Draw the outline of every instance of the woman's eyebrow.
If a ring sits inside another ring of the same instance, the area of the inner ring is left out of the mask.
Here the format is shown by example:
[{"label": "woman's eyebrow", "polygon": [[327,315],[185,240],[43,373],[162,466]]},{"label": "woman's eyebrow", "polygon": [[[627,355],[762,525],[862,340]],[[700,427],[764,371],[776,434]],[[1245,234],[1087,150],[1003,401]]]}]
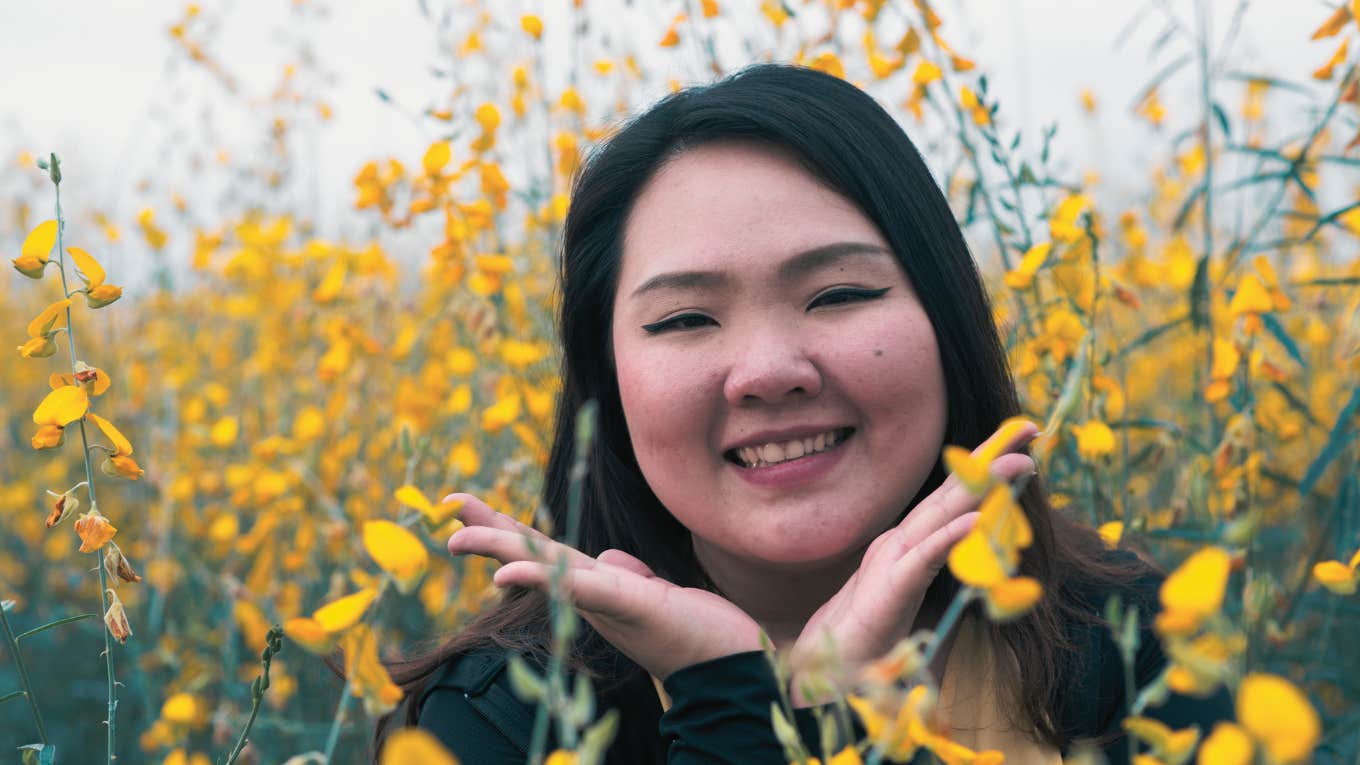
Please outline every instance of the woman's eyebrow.
[{"label": "woman's eyebrow", "polygon": [[[874,258],[893,257],[891,250],[876,244],[846,241],[820,246],[800,253],[781,264],[776,275],[780,282],[793,282],[809,274],[832,266],[851,258],[869,256]],[[635,298],[647,292],[666,289],[682,290],[691,289],[718,288],[727,285],[731,280],[727,272],[715,271],[678,271],[659,274],[650,278],[631,293],[630,297]]]}]

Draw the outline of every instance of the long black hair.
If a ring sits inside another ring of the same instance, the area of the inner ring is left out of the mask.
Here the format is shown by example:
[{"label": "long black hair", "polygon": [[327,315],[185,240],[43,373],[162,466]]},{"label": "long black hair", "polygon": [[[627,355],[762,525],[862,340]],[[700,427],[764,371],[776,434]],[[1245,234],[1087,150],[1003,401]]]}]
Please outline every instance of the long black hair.
[{"label": "long black hair", "polygon": [[[629,439],[609,345],[613,305],[628,214],[643,188],[668,160],[696,146],[725,141],[754,141],[787,153],[822,183],[854,204],[883,234],[929,317],[937,339],[947,390],[946,443],[975,447],[1020,408],[984,285],[949,205],[915,146],[896,122],[872,97],[844,80],[796,65],[764,64],[748,67],[715,83],[679,90],[632,119],[590,153],[574,183],[562,241],[559,321],[562,386],[542,497],[555,529],[565,529],[574,422],[582,406],[591,399],[599,402],[598,431],[588,462],[578,548],[592,556],[612,547],[631,553],[676,585],[714,588],[695,557],[688,530],[667,511],[644,479]],[[1041,480],[1031,481],[1019,499],[1034,529],[1034,543],[1023,554],[1020,571],[1043,582],[1046,594],[1036,609],[1016,621],[989,627],[992,640],[1025,660],[1000,664],[1003,689],[1035,736],[1061,747],[1069,742],[1057,723],[1066,702],[1061,689],[1076,660],[1064,626],[1071,620],[1094,618],[1072,596],[1077,584],[1115,583],[1133,573],[1104,559],[1097,535],[1051,511]],[[494,645],[546,661],[551,645],[544,594],[514,587],[467,628],[431,652],[391,665],[393,677],[414,699],[445,661],[480,646]],[[587,627],[568,660],[570,667],[595,677],[602,697],[627,686],[625,674],[642,671]],[[945,569],[927,593],[927,607],[939,608],[959,587]],[[940,460],[903,514],[940,485],[946,474]],[[417,704],[409,703],[402,715],[409,725],[419,721]]]}]

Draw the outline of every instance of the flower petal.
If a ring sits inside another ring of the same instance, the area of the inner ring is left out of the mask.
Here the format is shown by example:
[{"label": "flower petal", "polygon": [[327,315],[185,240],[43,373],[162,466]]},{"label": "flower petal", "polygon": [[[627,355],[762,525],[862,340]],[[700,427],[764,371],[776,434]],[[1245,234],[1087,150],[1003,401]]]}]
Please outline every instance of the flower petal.
[{"label": "flower petal", "polygon": [[77,274],[86,284],[90,288],[97,287],[103,283],[106,277],[103,267],[86,251],[77,247],[67,247],[67,253],[71,255],[75,265]]},{"label": "flower petal", "polygon": [[80,386],[67,385],[50,391],[33,413],[33,422],[41,426],[52,425],[63,427],[84,416],[88,409],[89,401],[86,391]]},{"label": "flower petal", "polygon": [[86,417],[94,422],[107,438],[113,443],[118,454],[130,455],[134,452],[130,442],[111,422],[95,413],[89,412]]}]

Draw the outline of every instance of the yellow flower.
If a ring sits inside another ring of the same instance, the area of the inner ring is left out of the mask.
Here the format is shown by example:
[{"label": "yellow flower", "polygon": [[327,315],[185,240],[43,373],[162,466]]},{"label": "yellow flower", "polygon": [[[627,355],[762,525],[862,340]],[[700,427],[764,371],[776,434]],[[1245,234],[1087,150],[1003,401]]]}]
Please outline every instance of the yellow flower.
[{"label": "yellow flower", "polygon": [[1124,525],[1122,521],[1111,521],[1101,525],[1096,531],[1108,548],[1113,549],[1118,547],[1124,531]]},{"label": "yellow flower", "polygon": [[549,754],[545,761],[544,765],[578,765],[580,758],[578,753],[566,750],[558,749]]},{"label": "yellow flower", "polygon": [[114,445],[115,453],[129,455],[133,454],[133,448],[130,442],[111,422],[97,414],[91,412],[86,415]]},{"label": "yellow flower", "polygon": [[1014,289],[1025,289],[1031,286],[1035,275],[1047,260],[1052,248],[1052,242],[1045,242],[1034,245],[1027,250],[1018,266],[1003,277],[1007,285]]},{"label": "yellow flower", "polygon": [[115,454],[106,459],[101,465],[101,472],[111,477],[118,477],[130,480],[137,480],[146,472],[130,456]]},{"label": "yellow flower", "polygon": [[1316,563],[1312,570],[1313,579],[1334,593],[1342,595],[1354,594],[1360,584],[1360,550],[1357,550],[1348,563],[1332,560]]},{"label": "yellow flower", "polygon": [[208,710],[203,701],[193,694],[185,692],[179,692],[172,695],[163,702],[160,717],[171,724],[198,727],[205,723]]},{"label": "yellow flower", "polygon": [[990,466],[1003,452],[1006,446],[1024,429],[1036,427],[1032,421],[1023,417],[1013,417],[1003,421],[993,436],[972,452],[957,446],[946,446],[943,451],[943,458],[946,468],[954,475],[975,495],[985,494],[995,481],[989,473]]},{"label": "yellow flower", "polygon": [[385,667],[378,659],[376,637],[368,625],[359,625],[344,637],[345,670],[350,682],[352,696],[363,699],[365,711],[372,716],[382,715],[392,710],[403,697],[403,691],[393,683]]},{"label": "yellow flower", "polygon": [[34,411],[33,416],[34,423],[40,426],[49,426],[64,427],[84,416],[89,406],[88,395],[83,387],[72,385],[63,385],[49,393]]},{"label": "yellow flower", "polygon": [[50,304],[27,325],[27,334],[32,338],[50,337],[59,328],[65,324],[64,320],[66,316],[66,310],[71,304],[70,299],[63,299]]},{"label": "yellow flower", "polygon": [[409,593],[424,575],[428,564],[428,551],[418,538],[404,527],[387,520],[370,520],[364,522],[362,530],[363,544],[369,555],[379,567],[392,576],[400,592]]},{"label": "yellow flower", "polygon": [[985,590],[984,595],[987,614],[990,619],[1000,622],[1018,618],[1033,608],[1043,595],[1043,587],[1039,581],[1031,577],[1012,577],[997,583]]},{"label": "yellow flower", "polygon": [[1218,722],[1212,732],[1204,741],[1199,750],[1197,757],[1197,765],[1251,765],[1254,751],[1254,744],[1246,732],[1236,724],[1229,722]]},{"label": "yellow flower", "polygon": [[458,760],[450,754],[435,736],[420,728],[405,728],[393,732],[383,745],[379,765],[458,765]]},{"label": "yellow flower", "polygon": [[427,175],[434,176],[438,175],[451,159],[451,144],[445,140],[433,142],[427,149],[422,160],[422,166]]},{"label": "yellow flower", "polygon": [[1234,317],[1252,314],[1259,314],[1274,311],[1274,303],[1268,291],[1259,278],[1254,273],[1247,273],[1241,278],[1229,306],[1229,313]]},{"label": "yellow flower", "polygon": [[112,539],[118,530],[96,509],[92,509],[79,517],[75,523],[75,530],[82,542],[79,551],[83,553],[93,552],[100,549]]},{"label": "yellow flower", "polygon": [[808,64],[809,68],[843,79],[845,78],[845,69],[840,59],[834,52],[826,51],[815,56]]},{"label": "yellow flower", "polygon": [[284,633],[292,640],[310,652],[319,655],[329,654],[333,649],[335,644],[335,636],[327,632],[321,623],[310,617],[294,617],[285,621],[283,625]]},{"label": "yellow flower", "polygon": [[50,254],[56,243],[58,224],[56,220],[47,220],[37,225],[28,235],[22,245],[20,257],[12,261],[15,268],[22,274],[30,278],[38,279],[42,277]]},{"label": "yellow flower", "polygon": [[403,505],[418,509],[432,524],[437,525],[447,519],[449,515],[462,507],[463,502],[459,500],[442,501],[437,505],[433,503],[417,488],[411,485],[404,485],[395,491],[394,498]]},{"label": "yellow flower", "polygon": [[1166,578],[1160,589],[1161,612],[1156,619],[1157,630],[1164,635],[1187,635],[1196,631],[1205,619],[1218,612],[1222,604],[1230,571],[1230,557],[1226,551],[1217,547],[1207,547],[1196,552]]},{"label": "yellow flower", "polygon": [[106,274],[101,265],[83,249],[69,246],[66,251],[72,256],[78,276],[86,283],[85,293],[88,307],[94,309],[102,307],[117,300],[122,295],[120,287],[104,284]]},{"label": "yellow flower", "polygon": [[923,58],[918,64],[912,75],[912,80],[916,85],[925,86],[942,78],[942,70],[935,64]]},{"label": "yellow flower", "polygon": [[524,31],[536,40],[541,38],[543,31],[543,22],[539,17],[533,14],[525,14],[520,18],[521,27]]},{"label": "yellow flower", "polygon": [[1180,765],[1189,759],[1199,741],[1200,733],[1198,726],[1177,730],[1173,730],[1161,721],[1143,717],[1128,717],[1123,720],[1123,726],[1131,735],[1147,744],[1151,748],[1153,756],[1166,765]]},{"label": "yellow flower", "polygon": [[1114,435],[1110,428],[1104,422],[1097,420],[1090,420],[1083,424],[1070,426],[1077,439],[1077,451],[1085,459],[1093,461],[1101,457],[1105,457],[1113,453],[1116,445]]},{"label": "yellow flower", "polygon": [[1237,719],[1243,729],[1262,745],[1270,761],[1282,764],[1304,762],[1310,757],[1321,733],[1321,725],[1317,712],[1303,693],[1286,679],[1271,674],[1253,673],[1244,677],[1238,689],[1236,704]]},{"label": "yellow flower", "polygon": [[1007,578],[1008,572],[992,544],[985,534],[979,533],[975,528],[951,549],[948,558],[949,569],[959,581],[968,586],[984,589],[997,585]]}]

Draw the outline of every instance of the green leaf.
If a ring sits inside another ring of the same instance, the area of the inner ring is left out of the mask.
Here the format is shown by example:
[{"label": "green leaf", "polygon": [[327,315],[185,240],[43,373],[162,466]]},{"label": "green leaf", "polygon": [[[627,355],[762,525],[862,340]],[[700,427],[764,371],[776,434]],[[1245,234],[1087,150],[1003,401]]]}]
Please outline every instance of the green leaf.
[{"label": "green leaf", "polygon": [[68,617],[50,622],[20,634],[16,637],[16,641],[20,641],[27,637],[32,636],[52,628],[65,624],[89,618],[97,618],[98,615],[94,613],[84,613],[74,616]]},{"label": "green leaf", "polygon": [[579,765],[599,765],[603,762],[604,754],[615,737],[618,729],[619,713],[617,709],[610,709],[599,721],[584,732],[581,745],[578,751],[580,756]]},{"label": "green leaf", "polygon": [[1352,390],[1351,397],[1339,414],[1329,434],[1328,439],[1322,450],[1309,466],[1300,485],[1299,490],[1302,495],[1308,495],[1331,463],[1337,459],[1355,435],[1355,429],[1352,422],[1360,405],[1360,385]]},{"label": "green leaf", "polygon": [[591,720],[595,713],[595,700],[589,680],[584,674],[578,674],[575,678],[573,694],[571,704],[568,710],[568,716],[572,724],[578,728],[582,727]]},{"label": "green leaf", "polygon": [[1264,325],[1294,360],[1306,369],[1307,365],[1297,345],[1273,314],[1263,314],[1262,318]]},{"label": "green leaf", "polygon": [[538,703],[546,694],[546,684],[523,659],[516,655],[511,655],[508,660],[507,667],[512,689],[521,700],[531,703]]}]

